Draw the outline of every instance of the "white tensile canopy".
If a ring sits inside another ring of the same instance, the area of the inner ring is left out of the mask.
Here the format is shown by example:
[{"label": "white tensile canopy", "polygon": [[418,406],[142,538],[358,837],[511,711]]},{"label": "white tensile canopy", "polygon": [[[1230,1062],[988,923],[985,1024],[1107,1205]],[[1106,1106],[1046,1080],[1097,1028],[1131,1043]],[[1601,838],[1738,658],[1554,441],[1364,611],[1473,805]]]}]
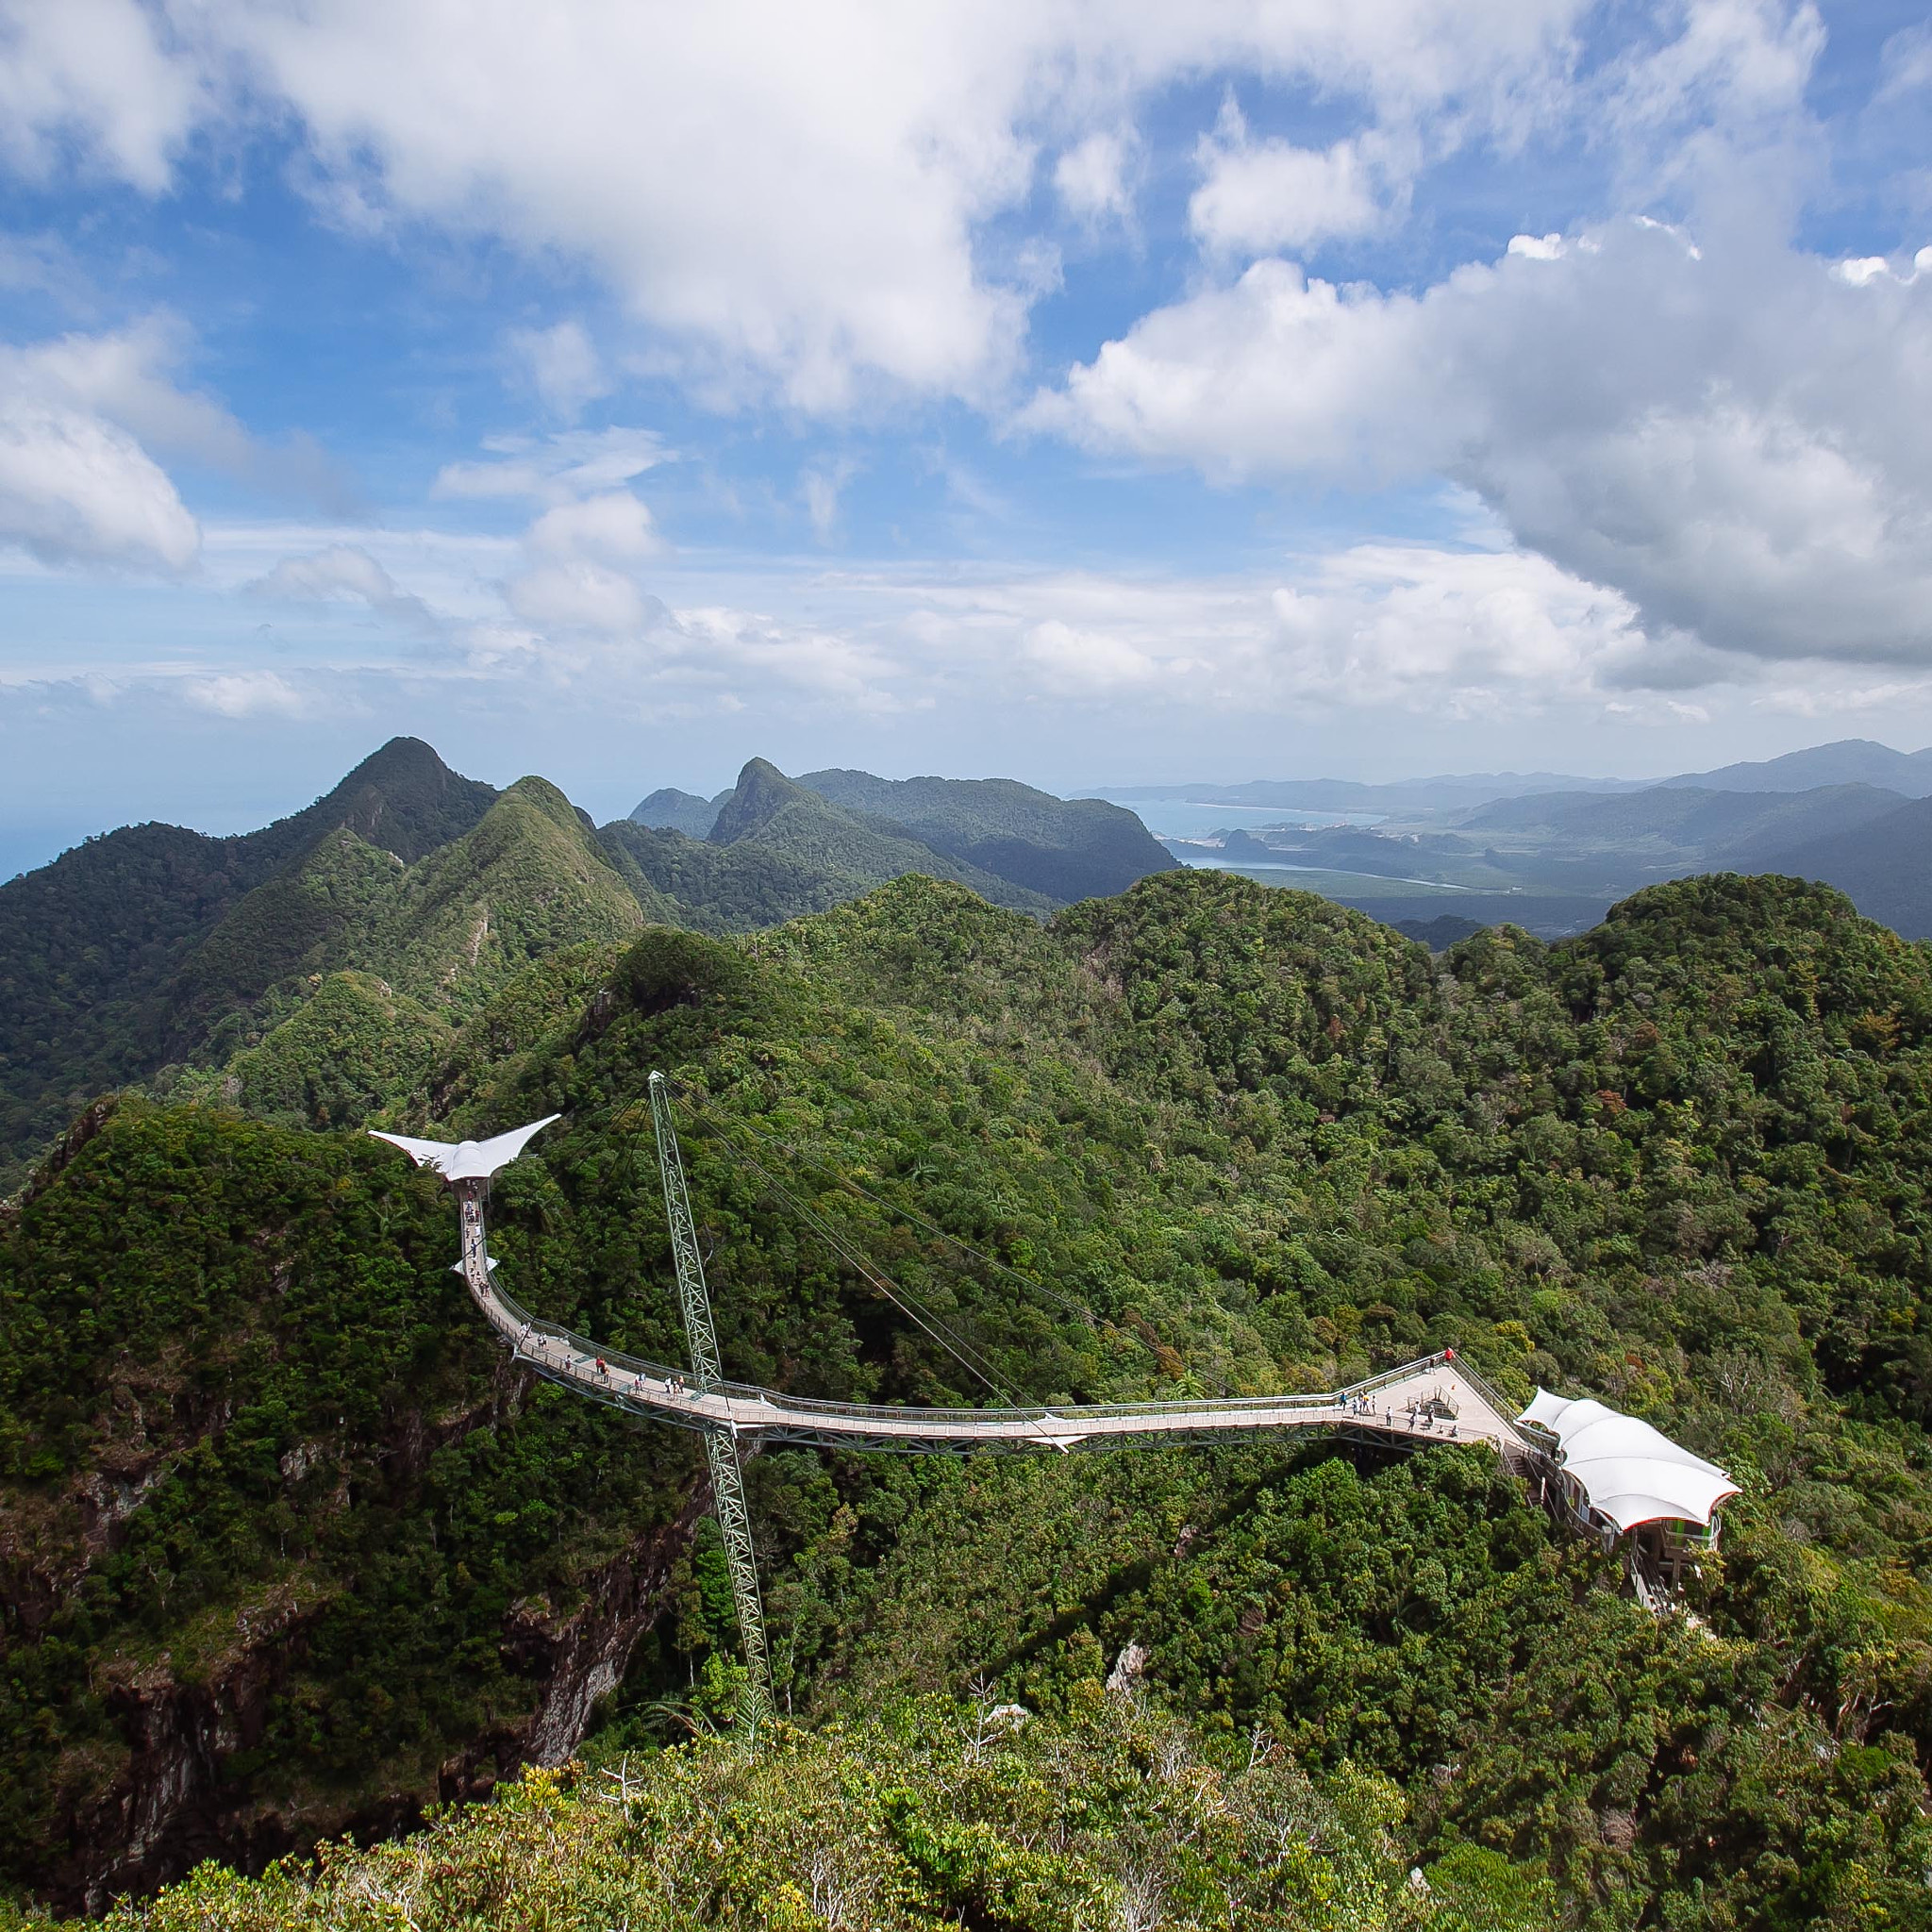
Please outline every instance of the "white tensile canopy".
[{"label": "white tensile canopy", "polygon": [[366,1130],[375,1138],[382,1139],[408,1153],[417,1165],[438,1172],[448,1181],[486,1179],[519,1156],[531,1137],[561,1116],[554,1113],[539,1121],[479,1142],[442,1143],[379,1130]]},{"label": "white tensile canopy", "polygon": [[1623,1531],[1654,1521],[1679,1520],[1707,1525],[1718,1505],[1740,1490],[1724,1471],[1670,1441],[1653,1426],[1591,1399],[1565,1399],[1540,1389],[1520,1420],[1547,1427],[1562,1445],[1562,1469],[1580,1482],[1591,1509]]}]

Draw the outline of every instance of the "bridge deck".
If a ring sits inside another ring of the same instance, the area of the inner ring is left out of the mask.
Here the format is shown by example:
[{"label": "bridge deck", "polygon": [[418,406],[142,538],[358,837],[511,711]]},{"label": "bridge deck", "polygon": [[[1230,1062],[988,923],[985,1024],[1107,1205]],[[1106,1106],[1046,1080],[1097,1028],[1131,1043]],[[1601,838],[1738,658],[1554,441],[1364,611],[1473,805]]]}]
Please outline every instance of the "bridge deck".
[{"label": "bridge deck", "polygon": [[523,1363],[547,1378],[619,1408],[690,1428],[724,1427],[756,1439],[908,1453],[1086,1449],[1164,1435],[1198,1437],[1288,1428],[1345,1429],[1409,1441],[1474,1441],[1491,1442],[1513,1465],[1524,1461],[1534,1447],[1493,1394],[1447,1354],[1424,1358],[1334,1393],[1133,1404],[953,1409],[828,1403],[728,1382],[702,1393],[686,1386],[682,1371],[613,1351],[527,1313],[493,1284],[479,1190],[462,1188],[462,1258],[458,1267],[480,1309]]}]

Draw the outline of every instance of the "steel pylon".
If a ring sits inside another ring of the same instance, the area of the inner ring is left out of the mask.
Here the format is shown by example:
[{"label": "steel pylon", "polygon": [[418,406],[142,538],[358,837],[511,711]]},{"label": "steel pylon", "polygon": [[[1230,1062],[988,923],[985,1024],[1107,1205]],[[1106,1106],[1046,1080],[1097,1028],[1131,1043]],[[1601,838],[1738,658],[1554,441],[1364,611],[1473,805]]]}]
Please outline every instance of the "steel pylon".
[{"label": "steel pylon", "polygon": [[[728,1425],[708,1426],[703,1430],[716,1513],[725,1551],[747,1674],[742,1712],[746,1729],[754,1737],[774,1715],[767,1645],[751,1529],[735,1429]],[[693,1379],[702,1394],[723,1381],[713,1319],[663,1074],[654,1070],[648,1084],[660,1175],[684,1322],[688,1335]]]}]

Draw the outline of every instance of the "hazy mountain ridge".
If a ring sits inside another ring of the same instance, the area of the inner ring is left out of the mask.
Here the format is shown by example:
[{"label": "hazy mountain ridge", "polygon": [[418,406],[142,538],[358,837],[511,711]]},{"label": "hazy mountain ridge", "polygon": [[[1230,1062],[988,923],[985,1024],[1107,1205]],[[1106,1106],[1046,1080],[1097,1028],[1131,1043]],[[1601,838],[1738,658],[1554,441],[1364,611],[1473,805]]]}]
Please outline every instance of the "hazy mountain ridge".
[{"label": "hazy mountain ridge", "polygon": [[1904,754],[1874,741],[1847,740],[1804,749],[1766,760],[1740,762],[1703,773],[1687,774],[1658,781],[1662,786],[1756,791],[1806,791],[1824,786],[1861,784],[1886,789],[1912,798],[1932,794],[1932,748]]},{"label": "hazy mountain ridge", "polygon": [[1543,794],[1488,804],[1452,821],[1458,831],[1549,831],[1617,843],[1655,838],[1686,848],[1724,852],[1745,842],[1807,837],[1814,831],[1847,829],[1882,817],[1906,802],[1903,795],[1858,783],[1800,791],[1755,792],[1689,787],[1659,788],[1611,797],[1573,794]]},{"label": "hazy mountain ridge", "polygon": [[1545,773],[1506,774],[1439,774],[1424,778],[1380,782],[1324,778],[1245,781],[1233,784],[1199,782],[1177,785],[1131,785],[1108,788],[1108,795],[1128,801],[1181,801],[1258,808],[1403,811],[1420,809],[1451,809],[1499,798],[1563,791],[1611,792],[1641,789],[1648,781]]},{"label": "hazy mountain ridge", "polygon": [[651,793],[628,813],[628,821],[655,830],[677,831],[696,840],[708,837],[725,800],[731,795],[728,790],[709,801],[674,788],[664,788]]},{"label": "hazy mountain ridge", "polygon": [[1406,811],[1470,808],[1493,800],[1571,793],[1626,793],[1659,788],[1689,787],[1707,791],[1802,791],[1827,786],[1868,785],[1910,797],[1932,795],[1932,748],[1906,754],[1873,741],[1846,739],[1770,758],[1655,779],[1584,776],[1548,773],[1451,774],[1385,782],[1320,778],[1108,787],[1108,793],[1129,800],[1177,801],[1291,808]]},{"label": "hazy mountain ridge", "polygon": [[[1462,801],[1384,787],[1374,825],[1257,825],[1251,815],[1213,835],[1164,841],[1184,861],[1213,860],[1269,883],[1301,883],[1396,923],[1456,910],[1555,935],[1580,930],[1602,917],[1614,901],[1657,879],[1723,871],[1812,877],[1848,891],[1859,909],[1910,938],[1932,936],[1932,894],[1919,885],[1932,871],[1932,824],[1912,808],[1922,786],[1932,791],[1932,752],[1903,754],[1862,741],[1845,741],[1771,760],[1608,791],[1576,786]],[[1308,809],[1348,810],[1364,804],[1360,790],[1312,782],[1223,788],[1227,799],[1288,791]],[[1215,788],[1162,788],[1168,791],[1215,802]],[[1500,775],[1456,781],[1480,790],[1506,782]]]}]

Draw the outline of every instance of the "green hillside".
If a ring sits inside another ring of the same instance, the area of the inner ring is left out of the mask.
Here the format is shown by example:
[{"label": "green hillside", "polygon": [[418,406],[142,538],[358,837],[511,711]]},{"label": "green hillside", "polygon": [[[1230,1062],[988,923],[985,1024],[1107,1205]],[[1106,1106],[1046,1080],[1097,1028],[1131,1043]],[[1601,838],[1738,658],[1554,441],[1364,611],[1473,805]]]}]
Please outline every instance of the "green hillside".
[{"label": "green hillside", "polygon": [[[653,1162],[635,1110],[650,1068],[672,1069],[718,1124],[685,1136],[729,1374],[818,1395],[921,1402],[989,1399],[958,1361],[844,1271],[741,1157],[758,1157],[967,1339],[1010,1390],[1049,1400],[1328,1387],[1435,1346],[1464,1349],[1507,1391],[1588,1391],[1646,1416],[1744,1481],[1686,1619],[1657,1622],[1623,1593],[1618,1566],[1551,1528],[1477,1449],[1351,1462],[1306,1441],[1006,1464],[769,1453],[750,1466],[781,1707],[811,1732],[795,1791],[753,1771],[734,1800],[746,1835],[800,1830],[791,1798],[832,1779],[858,1820],[901,1774],[874,1722],[952,1776],[907,1699],[958,1699],[976,1680],[1030,1711],[1056,1763],[1111,1748],[1106,1676],[1131,1649],[1147,1714],[1185,1712],[1204,1776],[1277,1753],[1323,1791],[1388,1785],[1387,1871],[1482,1871],[1546,1924],[1722,1926],[1918,1923],[1932,1740],[1932,1608],[1919,1581],[1932,1509],[1932,1343],[1924,1337],[1932,961],[1827,892],[1781,880],[1690,880],[1641,893],[1592,934],[1551,947],[1501,928],[1441,956],[1311,896],[1178,871],[1041,923],[921,877],[741,943],[658,928],[524,969],[462,1020],[434,1069],[344,1056],[341,1108],[380,1090],[390,1119],[467,1132],[560,1109],[566,1119],[495,1185],[491,1244],[513,1293],[544,1312],[661,1359],[682,1353]],[[463,1300],[447,1198],[389,1150],[347,1133],[293,1132],[221,1105],[128,1103],[86,1123],[0,1225],[0,1524],[8,1672],[0,1689],[0,1869],[68,1908],[223,1856],[250,1867],[347,1827],[381,1831],[575,1744],[642,1751],[731,1704],[732,1615],[688,1439],[629,1424],[513,1374]],[[446,1860],[547,1858],[515,1805],[477,1815]],[[1132,1782],[1071,1808],[1080,1773],[1048,1776],[1042,1830],[1081,1857],[1078,1817],[1134,1803]],[[940,1808],[995,1860],[1013,1815],[960,1795]],[[235,1087],[288,1115],[312,1103],[266,1066]],[[345,1016],[417,994],[363,981],[332,995]],[[657,1790],[720,1771],[652,1758]],[[236,1892],[232,1914],[316,1907]],[[629,1845],[669,1845],[647,1804]],[[948,1247],[945,1227],[1011,1274]]]},{"label": "green hillside", "polygon": [[[496,795],[492,788],[458,776],[418,740],[395,739],[365,761],[316,804],[257,833],[219,840],[159,824],[123,828],[88,841],[50,865],[0,885],[0,1189],[16,1158],[43,1141],[97,1091],[151,1074],[166,1058],[174,1017],[157,998],[189,958],[246,896],[307,856],[332,832],[347,832],[358,849],[409,863],[475,826]],[[306,929],[315,911],[297,897],[291,913]]]},{"label": "green hillside", "polygon": [[1131,811],[1099,799],[1062,800],[1009,779],[956,780],[930,776],[891,782],[852,769],[806,774],[798,783],[841,807],[901,825],[935,849],[1063,903],[1121,891],[1150,874],[1170,869],[1176,863]]},{"label": "green hillside", "polygon": [[[652,921],[717,934],[751,932],[833,907],[912,872],[947,879],[1016,909],[1044,914],[1056,899],[869,812],[848,811],[754,759],[731,793],[703,808],[704,839],[625,820],[597,831],[552,785],[527,777],[503,793],[452,773],[420,741],[394,740],[310,808],[253,835],[219,841],[159,824],[115,831],[0,889],[0,1190],[17,1184],[33,1156],[96,1093],[139,1082],[167,1092],[275,1092],[274,1116],[319,1125],[368,1114],[408,1066],[422,1075],[447,1030],[521,967],[578,945],[610,943]],[[1065,897],[1092,888],[1092,851],[1059,881]],[[1044,800],[1077,829],[1096,811]],[[694,825],[686,794],[653,794]],[[1099,841],[1118,860],[1120,826],[1107,824]],[[326,988],[325,1009],[304,1020],[304,1003]]]},{"label": "green hillside", "polygon": [[715,1924],[803,1932],[831,1925],[904,1932],[938,1925],[1024,1926],[1049,1932],[1154,1923],[1178,1927],[1294,1928],[1328,1932],[1541,1932],[1551,1902],[1547,1885],[1517,1875],[1495,1853],[1469,1845],[1434,1863],[1420,1885],[1397,1857],[1390,1827],[1402,1819],[1401,1796],[1384,1781],[1351,1774],[1315,1783],[1279,1754],[1220,1751],[1173,1720],[1113,1704],[1068,1724],[1016,1718],[986,1703],[958,1709],[935,1701],[837,1732],[785,1731],[757,1756],[716,1737],[657,1756],[528,1776],[493,1804],[457,1814],[404,1843],[366,1850],[332,1845],[313,1873],[291,1861],[253,1884],[215,1871],[108,1923],[142,1932],[279,1932],[394,1924],[403,1910],[418,1932],[464,1932],[480,1924],[621,1926],[654,1932]]},{"label": "green hillside", "polygon": [[704,839],[627,820],[605,826],[599,834],[614,864],[664,899],[670,921],[714,934],[748,932],[824,910],[908,874],[927,874],[970,887],[995,903],[1040,913],[1050,909],[1052,899],[950,856],[899,825],[843,809],[791,780],[762,759],[746,764],[734,790],[722,799]]}]

